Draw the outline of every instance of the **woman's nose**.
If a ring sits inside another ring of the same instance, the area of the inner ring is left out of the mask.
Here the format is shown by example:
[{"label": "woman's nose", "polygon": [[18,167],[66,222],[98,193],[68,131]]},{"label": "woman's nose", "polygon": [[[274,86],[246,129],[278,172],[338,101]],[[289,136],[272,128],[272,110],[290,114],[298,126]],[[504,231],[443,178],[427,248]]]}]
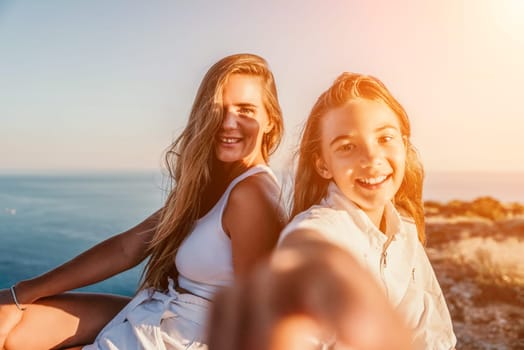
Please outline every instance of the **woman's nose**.
[{"label": "woman's nose", "polygon": [[237,117],[235,113],[226,111],[223,118],[222,124],[222,128],[226,130],[234,129],[237,128],[238,123],[237,122]]}]

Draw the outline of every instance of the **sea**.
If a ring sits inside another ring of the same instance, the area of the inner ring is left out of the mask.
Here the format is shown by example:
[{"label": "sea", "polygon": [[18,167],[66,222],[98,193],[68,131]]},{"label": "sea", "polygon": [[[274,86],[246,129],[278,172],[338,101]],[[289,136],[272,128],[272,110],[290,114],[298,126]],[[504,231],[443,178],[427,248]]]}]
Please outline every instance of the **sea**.
[{"label": "sea", "polygon": [[[0,175],[0,289],[9,287],[17,281],[39,275],[71,259],[80,253],[115,234],[122,232],[132,227],[161,207],[165,198],[167,183],[162,175],[152,172],[141,172],[106,173],[28,174],[8,174]],[[102,282],[78,290],[82,291],[111,293],[131,296],[136,291],[144,263],[136,267]]]},{"label": "sea", "polygon": [[[31,173],[10,173],[0,174],[0,289],[7,288],[18,281],[39,275],[71,259],[80,253],[108,238],[133,226],[161,207],[167,196],[168,181],[166,176],[153,171],[136,172],[56,173],[41,174]],[[481,196],[489,196],[504,202],[519,202],[524,204],[524,173],[483,173],[477,172],[462,173],[430,173],[426,174],[424,199],[445,202],[455,199],[471,200]],[[144,263],[102,282],[78,290],[82,291],[111,293],[132,296],[137,289]]]}]

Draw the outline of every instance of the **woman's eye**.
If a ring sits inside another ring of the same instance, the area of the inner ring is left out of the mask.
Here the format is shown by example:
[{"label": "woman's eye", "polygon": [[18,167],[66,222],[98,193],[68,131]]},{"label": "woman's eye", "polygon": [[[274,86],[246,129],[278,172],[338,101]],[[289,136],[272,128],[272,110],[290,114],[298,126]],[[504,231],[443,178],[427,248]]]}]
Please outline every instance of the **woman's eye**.
[{"label": "woman's eye", "polygon": [[238,112],[240,115],[251,116],[254,114],[254,110],[249,108],[239,108]]}]

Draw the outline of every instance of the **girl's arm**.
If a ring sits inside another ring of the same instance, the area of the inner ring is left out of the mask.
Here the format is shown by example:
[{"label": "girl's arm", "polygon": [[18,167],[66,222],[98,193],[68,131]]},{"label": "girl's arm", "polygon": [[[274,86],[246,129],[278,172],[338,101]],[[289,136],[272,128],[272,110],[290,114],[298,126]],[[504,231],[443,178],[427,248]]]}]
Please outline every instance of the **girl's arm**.
[{"label": "girl's arm", "polygon": [[61,293],[67,291],[89,285],[106,279],[112,276],[135,266],[146,257],[148,242],[152,239],[161,211],[159,210],[134,227],[124,232],[114,236],[98,244],[62,265],[50,271],[32,279],[21,281],[16,284],[15,289],[18,300],[21,305],[31,303],[40,298]]},{"label": "girl's arm", "polygon": [[209,345],[215,349],[247,348],[259,350],[278,349],[305,349],[320,348],[321,344],[328,346],[336,342],[336,348],[411,350],[409,330],[394,311],[374,279],[347,251],[326,241],[315,230],[295,230],[287,236],[272,255],[270,261],[260,264],[245,278],[236,280],[234,285],[221,291],[215,298],[209,324]]},{"label": "girl's arm", "polygon": [[310,242],[320,241],[321,242],[329,242],[333,244],[334,243],[327,239],[324,235],[313,229],[297,228],[299,229],[294,229],[287,234],[281,241],[278,249],[300,249],[300,245],[301,246]]},{"label": "girl's arm", "polygon": [[280,203],[280,188],[268,174],[258,174],[249,177],[237,184],[231,192],[222,220],[222,224],[225,231],[231,238],[234,270],[237,276],[245,275],[260,258],[268,255],[275,246],[280,232],[287,222],[285,212]]}]

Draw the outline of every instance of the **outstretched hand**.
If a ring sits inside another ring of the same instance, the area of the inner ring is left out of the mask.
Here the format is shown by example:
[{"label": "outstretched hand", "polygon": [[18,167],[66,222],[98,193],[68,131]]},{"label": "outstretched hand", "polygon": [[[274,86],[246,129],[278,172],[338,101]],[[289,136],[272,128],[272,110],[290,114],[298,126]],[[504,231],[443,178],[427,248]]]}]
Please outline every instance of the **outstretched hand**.
[{"label": "outstretched hand", "polygon": [[314,240],[297,243],[292,247],[279,248],[269,262],[260,266],[247,278],[217,294],[209,325],[209,350],[238,349],[276,350],[285,349],[348,349],[371,350],[381,349],[402,350],[410,349],[410,333],[388,302],[383,292],[371,276],[350,254],[338,247],[322,241]]},{"label": "outstretched hand", "polygon": [[0,350],[4,350],[4,345],[7,337],[13,328],[19,323],[22,318],[23,312],[19,310],[15,303],[12,297],[10,289],[2,289],[0,292]]}]

